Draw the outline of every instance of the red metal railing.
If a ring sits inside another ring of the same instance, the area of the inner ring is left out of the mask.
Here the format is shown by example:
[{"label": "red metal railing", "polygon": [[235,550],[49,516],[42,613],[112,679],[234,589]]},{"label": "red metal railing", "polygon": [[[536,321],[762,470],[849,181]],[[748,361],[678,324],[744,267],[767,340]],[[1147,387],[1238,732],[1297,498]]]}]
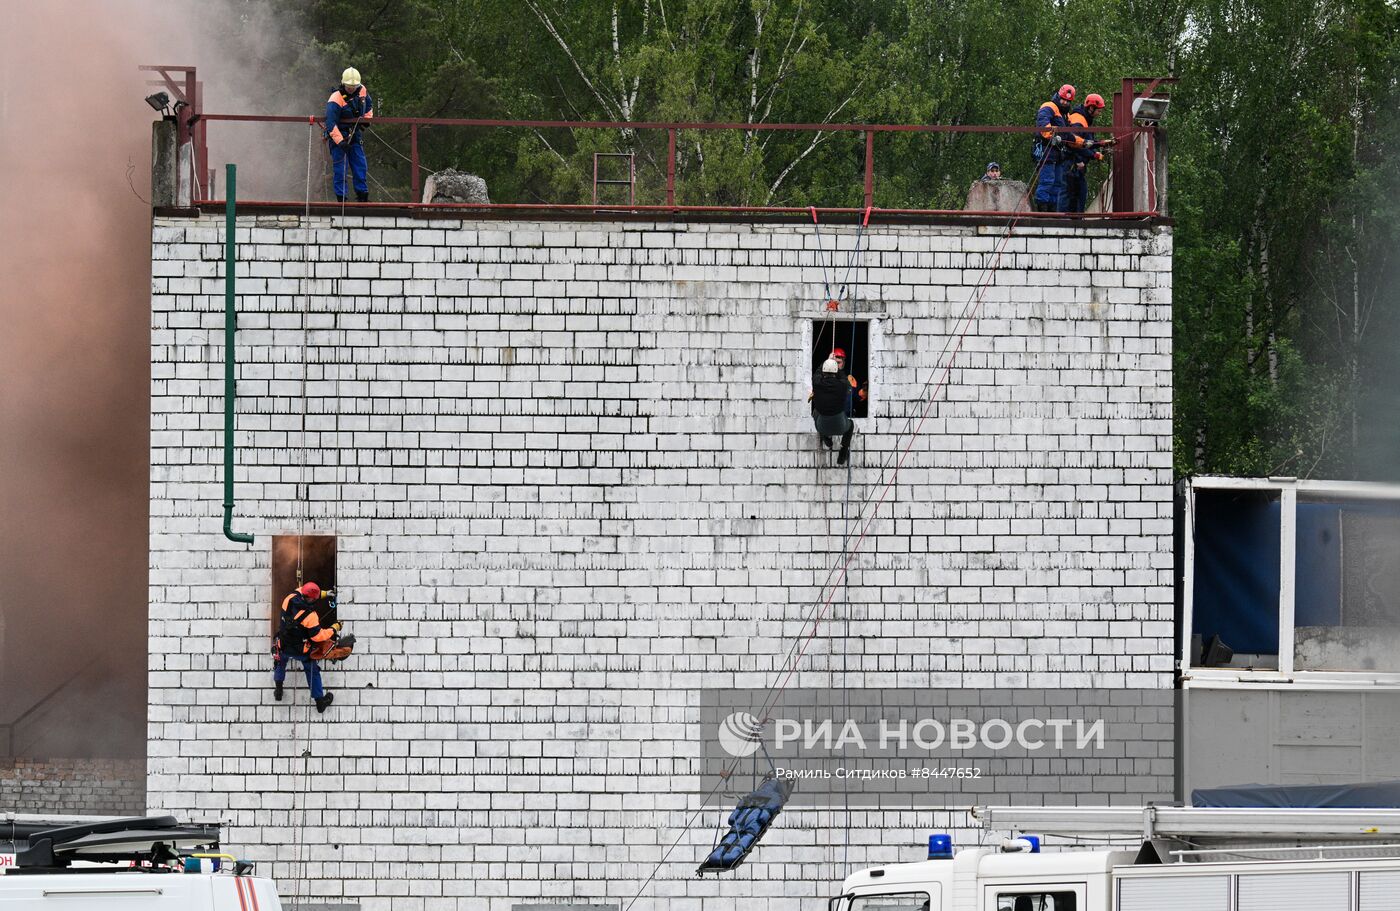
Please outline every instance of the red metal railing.
[{"label": "red metal railing", "polygon": [[[901,124],[628,122],[376,117],[371,122],[375,127],[406,126],[409,134],[410,202],[381,202],[356,204],[356,208],[420,208],[478,210],[487,212],[550,211],[581,213],[604,211],[614,216],[619,210],[641,213],[729,213],[739,215],[786,215],[811,213],[812,207],[747,205],[692,205],[677,202],[677,138],[680,131],[785,131],[807,133],[864,133],[863,206],[815,207],[818,213],[851,214],[872,210],[889,215],[1000,216],[1005,212],[898,208],[874,209],[876,137],[885,134],[1030,134],[1036,132],[1035,126],[966,126]],[[666,130],[665,204],[503,203],[421,203],[419,130],[428,127],[542,130],[547,129],[627,131],[632,134]],[[1133,205],[1133,170],[1130,163],[1112,170],[1114,211],[1077,214],[1024,212],[1027,218],[1146,219],[1163,215],[1158,196],[1147,206]],[[1115,94],[1114,125],[1091,128],[1095,133],[1108,133],[1118,139],[1120,151],[1130,148],[1140,135],[1151,150],[1159,127],[1134,125],[1129,112],[1133,98],[1152,91],[1161,80],[1127,80],[1123,81],[1124,91]],[[317,124],[317,117],[227,114],[197,114],[194,140],[201,146],[195,158],[207,159],[207,123]],[[243,207],[300,208],[305,201],[291,199],[239,202]],[[203,193],[194,205],[222,205],[222,201]],[[313,209],[338,208],[338,203],[312,202]],[[1151,82],[1145,93],[1134,93],[1136,82]],[[1132,155],[1119,154],[1120,161],[1131,162]]]}]

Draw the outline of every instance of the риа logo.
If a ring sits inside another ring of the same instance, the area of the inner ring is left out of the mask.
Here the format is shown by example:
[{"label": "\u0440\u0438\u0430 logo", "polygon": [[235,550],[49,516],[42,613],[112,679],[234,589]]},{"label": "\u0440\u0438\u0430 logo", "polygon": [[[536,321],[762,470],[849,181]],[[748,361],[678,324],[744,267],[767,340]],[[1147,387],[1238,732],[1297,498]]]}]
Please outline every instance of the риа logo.
[{"label": "\u0440\u0438\u0430 logo", "polygon": [[737,758],[743,758],[753,755],[760,747],[763,726],[751,713],[739,711],[731,713],[719,724],[718,737],[721,745],[728,754]]}]

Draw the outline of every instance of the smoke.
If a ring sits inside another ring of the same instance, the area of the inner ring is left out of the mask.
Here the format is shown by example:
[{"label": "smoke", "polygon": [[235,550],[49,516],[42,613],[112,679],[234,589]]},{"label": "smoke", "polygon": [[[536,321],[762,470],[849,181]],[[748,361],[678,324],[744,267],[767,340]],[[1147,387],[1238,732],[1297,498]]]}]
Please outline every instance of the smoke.
[{"label": "smoke", "polygon": [[[0,1],[0,386],[0,695],[0,725],[10,722],[48,694],[113,713],[113,723],[85,738],[63,738],[64,749],[77,755],[122,756],[144,754],[147,595],[149,388],[149,171],[151,109],[141,99],[152,91],[141,63],[197,65],[209,112],[306,113],[318,111],[338,70],[321,64],[315,44],[298,40],[295,18],[264,0],[230,0],[224,3],[117,0]],[[304,188],[307,128],[240,138],[226,124],[211,127],[211,168],[233,157],[240,165],[240,196]]]}]

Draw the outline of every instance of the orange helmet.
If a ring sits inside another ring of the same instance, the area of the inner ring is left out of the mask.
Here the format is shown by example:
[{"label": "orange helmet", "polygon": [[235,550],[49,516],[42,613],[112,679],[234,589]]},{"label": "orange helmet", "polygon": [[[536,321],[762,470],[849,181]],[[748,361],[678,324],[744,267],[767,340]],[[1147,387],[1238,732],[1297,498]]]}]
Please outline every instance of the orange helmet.
[{"label": "orange helmet", "polygon": [[1076,93],[1075,87],[1070,84],[1063,84],[1057,93],[1059,98],[1065,102],[1072,102],[1075,97]]},{"label": "orange helmet", "polygon": [[1086,109],[1091,109],[1095,111],[1102,110],[1105,106],[1105,102],[1101,95],[1094,92],[1087,96],[1084,102]]},{"label": "orange helmet", "polygon": [[307,582],[297,589],[298,592],[308,599],[315,600],[319,598],[321,594],[321,590],[317,584],[313,582]]}]

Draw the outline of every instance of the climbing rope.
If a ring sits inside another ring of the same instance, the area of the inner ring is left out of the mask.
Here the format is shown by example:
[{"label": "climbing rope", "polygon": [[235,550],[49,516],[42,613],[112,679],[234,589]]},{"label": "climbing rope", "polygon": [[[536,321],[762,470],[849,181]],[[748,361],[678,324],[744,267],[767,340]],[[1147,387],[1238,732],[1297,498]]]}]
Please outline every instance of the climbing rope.
[{"label": "climbing rope", "polygon": [[301,407],[298,452],[299,469],[298,473],[297,542],[296,587],[300,588],[304,582],[304,540],[306,524],[309,520],[309,488],[306,482],[307,469],[306,438],[308,388],[309,316],[311,305],[311,271],[310,244],[312,229],[310,208],[311,204],[312,164],[314,146],[316,141],[316,125],[313,117],[308,124],[308,137],[304,211],[302,223],[303,235],[302,256],[303,276],[301,318],[302,342],[300,398]]},{"label": "climbing rope", "polygon": [[[365,132],[394,154],[411,165],[414,163],[412,158],[404,154],[376,132],[371,130],[366,130]],[[441,172],[423,166],[420,159],[418,166],[420,171],[426,172],[428,176],[434,176]],[[375,184],[388,195],[388,191],[375,179]],[[417,203],[421,200],[414,199],[412,203]]]},{"label": "climbing rope", "polygon": [[[821,341],[829,327],[833,338],[831,344],[835,348],[835,314],[838,300],[833,297],[832,288],[818,214],[816,207],[812,205],[809,209],[813,222],[817,243],[817,259],[822,268],[825,305],[825,315],[818,327],[817,335],[813,343],[813,351],[821,351]],[[835,240],[830,257],[833,263],[836,255]]]},{"label": "climbing rope", "polygon": [[[849,573],[843,578],[843,590],[840,610],[843,621],[842,642],[841,683],[844,717],[850,719],[849,658],[850,604],[849,593]],[[847,564],[850,560],[850,538],[852,526],[850,512],[854,460],[848,457],[846,464],[845,493],[843,500],[842,547],[842,560]],[[843,875],[848,869],[851,821],[850,798],[850,779],[848,775],[842,779],[845,837],[841,842]],[[856,331],[860,307],[858,294],[851,294],[850,342],[847,363],[853,365],[856,345]],[[868,206],[857,237],[856,248],[848,265],[848,277],[855,262],[863,262],[861,255],[861,243],[871,213]],[[843,767],[846,761],[846,746],[843,738],[841,760]],[[871,348],[867,334],[867,352]],[[830,625],[834,632],[835,622]]]},{"label": "climbing rope", "polygon": [[[879,480],[872,490],[879,488],[878,498],[868,494],[862,501],[855,524],[861,526],[856,541],[844,550],[842,559],[830,568],[819,590],[820,596],[803,624],[804,634],[793,640],[773,685],[763,699],[760,709],[752,714],[762,722],[766,722],[818,632],[827,612],[831,608],[837,588],[846,583],[851,562],[859,552],[887,496],[897,481],[901,469],[951,371],[952,360],[961,349],[966,335],[983,303],[987,289],[998,268],[1007,243],[1025,214],[1022,208],[1031,197],[1050,152],[1048,145],[1033,173],[1025,196],[1019,201],[995,247],[993,255],[984,260],[983,270],[955,325],[959,327],[956,337],[949,335],[939,359],[942,369],[935,367],[921,386],[918,401],[924,401],[922,412],[911,411],[902,430],[882,467]],[[736,758],[717,778],[717,782],[702,799],[698,807],[686,821],[680,833],[659,859],[623,911],[629,911],[640,898],[723,782],[740,762]],[[901,447],[897,444],[906,437],[909,441]]]},{"label": "climbing rope", "polygon": [[[847,259],[845,270],[838,284],[838,293],[833,298],[825,259],[821,257],[825,295],[827,299],[826,316],[813,346],[818,352],[826,326],[830,325],[832,350],[837,344],[836,310],[845,301],[853,274],[858,277],[860,265],[864,263],[864,240],[872,208],[867,207],[858,230],[853,248]],[[840,613],[844,621],[841,658],[842,706],[846,718],[850,718],[850,696],[847,681],[849,654],[849,575],[844,580]],[[842,509],[842,561],[848,559],[851,524],[849,513],[853,480],[853,461],[848,458],[846,465],[845,491]],[[859,297],[851,293],[850,339],[848,343],[847,364],[853,366],[857,344],[856,328],[859,320]],[[845,829],[848,836],[851,827],[849,778],[841,777]],[[829,625],[828,648],[833,689],[835,685],[835,647],[836,625],[834,621]],[[818,251],[825,251],[816,207],[809,207],[818,241]],[[836,829],[833,791],[829,789],[828,794],[832,824],[831,829]],[[847,865],[849,837],[842,842],[842,868]],[[836,866],[837,845],[832,842],[832,866]],[[845,746],[842,740],[841,762],[845,763]],[[833,244],[831,257],[835,260],[836,248]],[[833,699],[833,715],[836,707]]]},{"label": "climbing rope", "polygon": [[[302,222],[303,236],[302,252],[303,274],[301,320],[302,338],[301,408],[299,448],[298,498],[301,502],[296,509],[297,539],[296,588],[300,588],[304,581],[304,538],[310,510],[309,491],[306,480],[307,467],[306,442],[309,333],[309,315],[311,304],[311,209],[312,162],[317,130],[314,118],[308,123],[308,138],[304,210]],[[300,720],[293,722],[293,751],[303,743],[302,730],[306,731],[305,744],[299,751],[302,764],[297,791],[293,791],[290,820],[296,832],[293,865],[293,906],[297,905],[310,856],[304,858],[307,800],[309,785],[309,760],[311,755],[310,708],[308,704]]]}]

